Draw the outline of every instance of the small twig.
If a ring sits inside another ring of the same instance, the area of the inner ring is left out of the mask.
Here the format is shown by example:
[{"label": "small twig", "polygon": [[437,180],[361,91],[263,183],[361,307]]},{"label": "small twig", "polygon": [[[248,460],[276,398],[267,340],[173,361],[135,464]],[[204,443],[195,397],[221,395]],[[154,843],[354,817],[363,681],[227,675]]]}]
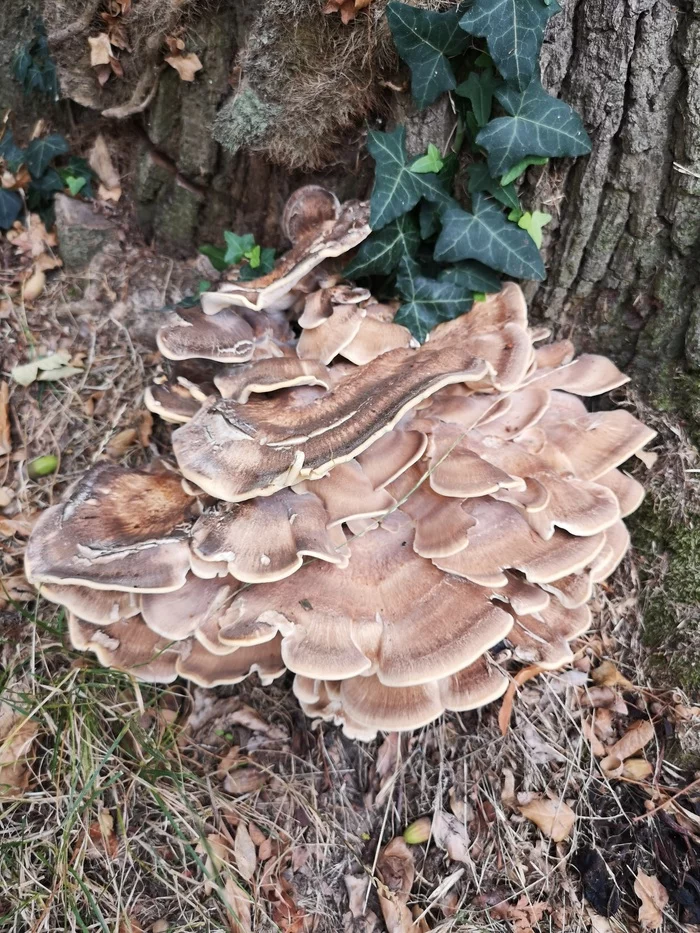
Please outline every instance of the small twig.
[{"label": "small twig", "polygon": [[151,88],[143,99],[138,102],[145,92],[151,77],[150,72],[146,71],[139,81],[130,100],[127,103],[104,110],[101,115],[108,118],[123,119],[127,117],[144,111],[152,101],[159,85],[160,77],[166,65],[163,63],[157,71]]},{"label": "small twig", "polygon": [[664,809],[667,805],[686,793],[694,787],[700,784],[700,777],[699,777],[684,788],[678,791],[673,795],[647,812],[639,815],[634,818],[633,822],[638,822],[649,817],[660,810]]}]

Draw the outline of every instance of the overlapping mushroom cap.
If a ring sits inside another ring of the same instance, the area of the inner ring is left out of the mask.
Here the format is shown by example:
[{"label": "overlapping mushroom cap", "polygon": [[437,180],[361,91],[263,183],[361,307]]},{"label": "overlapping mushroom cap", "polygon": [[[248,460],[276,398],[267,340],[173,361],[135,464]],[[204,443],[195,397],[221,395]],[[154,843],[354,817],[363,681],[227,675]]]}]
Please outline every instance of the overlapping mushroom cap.
[{"label": "overlapping mushroom cap", "polygon": [[[333,196],[316,187],[299,191],[288,204],[284,225],[295,246],[271,277],[213,294],[198,308],[167,321],[158,338],[163,355],[177,362],[170,381],[148,389],[148,407],[178,425],[172,435],[177,470],[135,471],[99,464],[38,523],[27,550],[27,574],[48,598],[68,606],[73,645],[145,679],[168,681],[179,675],[205,685],[235,682],[255,670],[265,682],[288,669],[295,673],[294,691],[307,715],[335,721],[352,737],[369,739],[379,730],[416,729],[448,710],[467,710],[495,700],[507,687],[507,675],[492,659],[491,648],[503,644],[517,660],[555,669],[573,657],[568,643],[589,628],[592,588],[616,568],[630,542],[622,519],[639,506],[644,490],[619,467],[655,435],[625,410],[590,412],[580,398],[602,394],[626,382],[612,362],[590,354],[575,359],[568,341],[538,346],[546,334],[529,328],[523,295],[513,283],[476,305],[470,313],[436,328],[421,348],[393,319],[394,309],[322,268],[319,260],[351,248],[366,234],[366,205],[339,206]],[[177,375],[184,360],[205,360],[201,370]],[[296,337],[279,308],[298,324]]]}]

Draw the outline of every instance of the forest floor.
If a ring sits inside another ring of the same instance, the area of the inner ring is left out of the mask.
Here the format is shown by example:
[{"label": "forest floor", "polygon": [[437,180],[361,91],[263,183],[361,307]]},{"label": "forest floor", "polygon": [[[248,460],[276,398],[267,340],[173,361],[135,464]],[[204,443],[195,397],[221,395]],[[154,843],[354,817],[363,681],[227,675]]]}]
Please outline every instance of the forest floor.
[{"label": "forest floor", "polygon": [[[192,291],[203,276],[200,259],[177,263],[140,244],[116,213],[114,241],[80,275],[55,269],[37,300],[25,301],[15,286],[38,256],[56,251],[37,228],[23,248],[3,242],[0,305],[0,533],[3,581],[0,610],[0,929],[9,933],[217,931],[352,933],[427,931],[619,931],[631,929],[692,929],[700,920],[700,783],[690,751],[698,738],[699,710],[677,691],[650,683],[638,636],[643,596],[631,558],[595,597],[595,629],[576,643],[572,668],[530,679],[524,670],[502,702],[477,713],[452,714],[412,735],[389,734],[368,745],[349,741],[333,726],[313,724],[301,714],[286,678],[263,690],[255,677],[237,687],[206,691],[183,684],[155,688],[108,669],[69,648],[63,611],[32,595],[22,575],[22,548],[36,515],[100,456],[137,466],[168,449],[169,430],[143,408],[143,389],[160,366],[152,339],[164,307]],[[13,367],[61,351],[72,376],[20,385],[9,376]],[[679,457],[679,435],[658,419],[656,476]],[[26,464],[47,455],[59,458],[55,472],[31,480]],[[383,848],[407,829],[410,844]]]}]

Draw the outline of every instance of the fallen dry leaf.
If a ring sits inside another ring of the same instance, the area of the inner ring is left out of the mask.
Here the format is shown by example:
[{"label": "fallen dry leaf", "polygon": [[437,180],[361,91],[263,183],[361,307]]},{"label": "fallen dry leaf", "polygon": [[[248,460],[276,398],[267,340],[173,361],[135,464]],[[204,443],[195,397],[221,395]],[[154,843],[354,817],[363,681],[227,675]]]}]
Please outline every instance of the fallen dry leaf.
[{"label": "fallen dry leaf", "polygon": [[381,850],[377,863],[377,870],[380,880],[378,890],[380,905],[388,933],[412,933],[413,921],[407,902],[413,883],[415,872],[413,856],[409,848],[401,837],[395,837]]},{"label": "fallen dry leaf", "polygon": [[28,762],[38,730],[36,724],[30,719],[24,716],[4,701],[0,701],[0,798],[20,794],[26,789],[29,783],[30,774]]},{"label": "fallen dry leaf", "polygon": [[448,857],[454,861],[463,862],[469,862],[469,840],[467,830],[463,823],[454,815],[439,810],[434,813],[431,830],[433,837],[437,846],[447,852]]},{"label": "fallen dry leaf", "polygon": [[228,793],[235,795],[239,795],[256,791],[263,787],[269,777],[266,774],[253,767],[244,766],[236,769],[227,774],[224,781],[224,790]]},{"label": "fallen dry leaf", "polygon": [[88,828],[88,833],[95,855],[105,854],[112,859],[116,859],[118,852],[119,845],[118,840],[114,831],[114,819],[108,810],[103,808],[98,811],[97,820],[93,821]]},{"label": "fallen dry leaf", "polygon": [[590,744],[592,753],[596,757],[606,757],[607,751],[604,745],[595,732],[594,726],[591,720],[584,719],[581,723],[581,732]]},{"label": "fallen dry leaf", "polygon": [[511,681],[504,695],[502,703],[499,711],[498,720],[499,727],[503,736],[508,732],[512,712],[514,699],[518,686],[522,685],[539,674],[545,669],[535,665],[531,665],[519,671]]},{"label": "fallen dry leaf", "polygon": [[[9,411],[9,384],[4,381],[0,381],[0,456],[5,456],[10,454],[12,450],[11,439],[11,433]],[[9,503],[5,501],[5,506]]]},{"label": "fallen dry leaf", "polygon": [[222,867],[229,863],[230,851],[227,838],[218,833],[209,833],[206,838],[206,843],[202,840],[196,847],[197,854],[204,856],[204,895],[210,895],[214,887],[213,883],[218,877]]},{"label": "fallen dry leaf", "polygon": [[342,23],[346,25],[354,19],[359,11],[368,7],[372,0],[328,0],[322,12],[325,14],[340,13]]},{"label": "fallen dry leaf", "polygon": [[44,290],[46,282],[46,277],[44,271],[40,269],[36,269],[25,282],[23,287],[22,294],[25,301],[32,301],[39,297]]},{"label": "fallen dry leaf", "polygon": [[494,906],[488,913],[495,919],[508,921],[511,925],[513,933],[533,933],[533,929],[551,909],[550,904],[540,901],[532,903],[523,893],[515,905],[504,901]]},{"label": "fallen dry leaf", "polygon": [[632,756],[646,746],[655,737],[655,732],[653,724],[648,720],[639,720],[634,722],[620,740],[611,747],[607,749],[608,756],[612,756],[618,758],[623,761],[627,758]]},{"label": "fallen dry leaf", "polygon": [[122,191],[119,176],[113,164],[106,141],[103,135],[99,133],[94,142],[87,161],[100,181],[98,192],[98,198],[102,200],[111,200],[116,202],[120,199]]},{"label": "fallen dry leaf", "polygon": [[7,238],[19,254],[31,257],[35,260],[49,249],[57,247],[58,243],[56,234],[48,232],[39,215],[30,213],[26,227],[17,221],[7,234]]},{"label": "fallen dry leaf", "polygon": [[227,909],[227,917],[232,933],[252,933],[252,917],[250,896],[230,877],[224,887],[223,896]]},{"label": "fallen dry leaf", "polygon": [[564,801],[554,800],[547,798],[534,799],[519,808],[520,813],[528,819],[536,824],[543,834],[556,842],[561,842],[570,835],[576,820],[576,814]]},{"label": "fallen dry leaf", "polygon": [[638,758],[629,758],[623,764],[622,777],[631,781],[643,781],[648,779],[653,773],[653,768],[652,764],[644,759]]},{"label": "fallen dry leaf", "polygon": [[373,911],[369,910],[365,911],[365,903],[370,878],[366,875],[359,876],[345,875],[344,880],[349,900],[349,910],[343,918],[343,933],[373,933],[377,930],[379,921]]},{"label": "fallen dry leaf", "polygon": [[241,876],[247,881],[251,881],[254,876],[257,862],[256,855],[256,848],[245,824],[242,821],[237,828],[234,845],[234,853],[236,865]]},{"label": "fallen dry leaf", "polygon": [[634,885],[634,890],[641,902],[638,915],[639,922],[647,929],[659,929],[663,922],[663,911],[669,900],[669,896],[664,886],[660,883],[655,875],[647,875],[640,869],[637,873]]},{"label": "fallen dry leaf", "polygon": [[195,74],[203,67],[199,57],[194,53],[187,53],[168,56],[164,60],[176,70],[183,81],[190,82],[194,81]]},{"label": "fallen dry leaf", "polygon": [[88,41],[90,46],[90,63],[93,68],[102,65],[109,65],[112,57],[112,50],[110,41],[107,33],[101,33],[94,37],[88,37]]},{"label": "fallen dry leaf", "polygon": [[149,410],[145,410],[140,413],[138,417],[138,430],[139,440],[143,448],[147,448],[150,444],[153,427],[153,418]]},{"label": "fallen dry leaf", "polygon": [[124,455],[135,443],[138,437],[138,432],[134,429],[124,429],[113,436],[107,444],[105,449],[108,456],[112,458],[118,458]]},{"label": "fallen dry leaf", "polygon": [[636,690],[635,686],[626,678],[621,674],[614,664],[610,661],[606,660],[591,672],[591,677],[595,685],[611,687],[618,686],[625,690]]}]

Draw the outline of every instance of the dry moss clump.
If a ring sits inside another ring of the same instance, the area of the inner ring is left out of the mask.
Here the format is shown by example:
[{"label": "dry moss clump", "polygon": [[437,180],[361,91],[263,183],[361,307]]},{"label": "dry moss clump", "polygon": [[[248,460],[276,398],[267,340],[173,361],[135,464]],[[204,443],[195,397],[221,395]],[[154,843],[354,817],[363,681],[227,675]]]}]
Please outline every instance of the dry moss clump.
[{"label": "dry moss clump", "polygon": [[[321,0],[266,0],[251,27],[248,39],[239,56],[241,82],[237,91],[220,109],[213,131],[215,139],[233,153],[245,147],[264,154],[272,161],[291,169],[319,170],[337,157],[340,145],[353,146],[352,128],[371,113],[383,110],[384,79],[398,66],[384,11],[388,0],[376,0],[347,26],[334,14],[324,15]],[[419,0],[413,5],[436,9],[454,6],[454,0]]]}]

